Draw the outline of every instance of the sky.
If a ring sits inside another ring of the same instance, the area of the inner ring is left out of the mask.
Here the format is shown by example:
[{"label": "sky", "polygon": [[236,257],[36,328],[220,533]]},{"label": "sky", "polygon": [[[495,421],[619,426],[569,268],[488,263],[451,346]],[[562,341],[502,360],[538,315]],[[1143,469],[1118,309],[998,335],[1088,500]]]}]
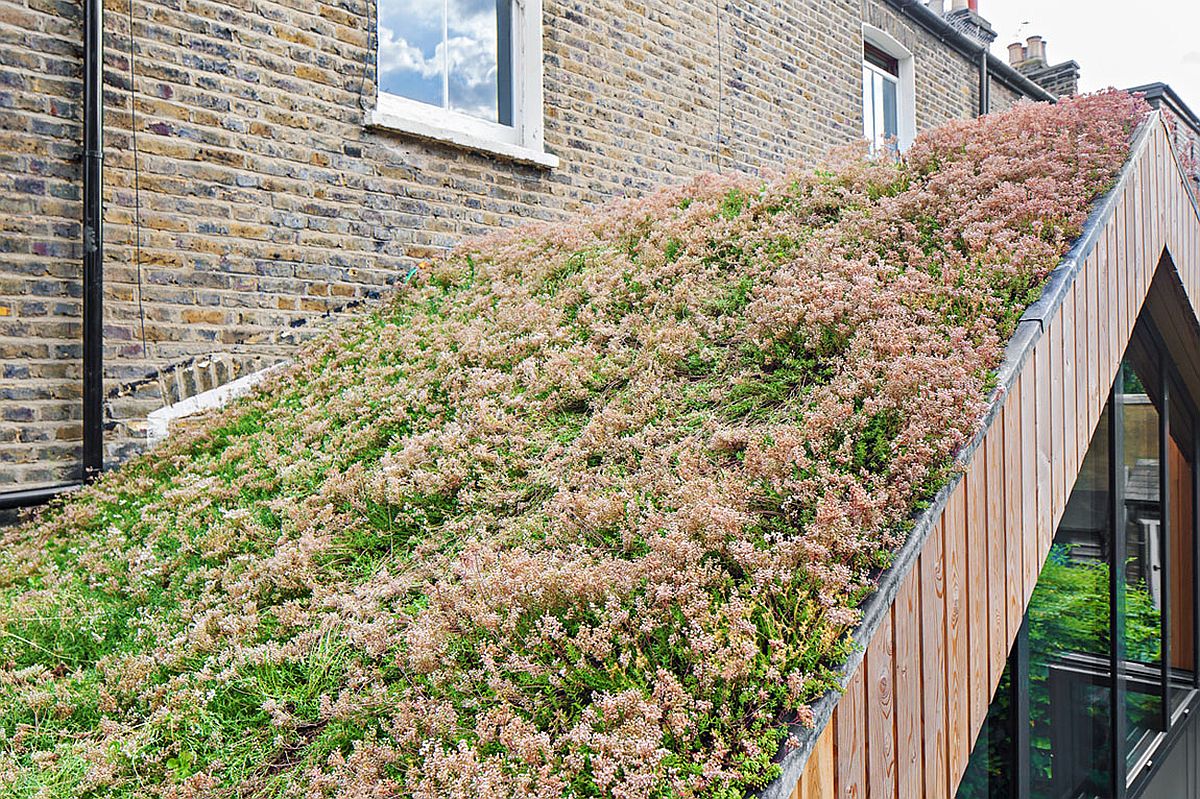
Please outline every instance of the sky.
[{"label": "sky", "polygon": [[[382,0],[378,4],[379,87],[382,91],[462,112],[491,121],[497,121],[497,25],[495,0]],[[443,81],[443,69],[449,64],[449,81]],[[448,87],[449,97],[444,96]]]},{"label": "sky", "polygon": [[1080,89],[1088,91],[1110,87],[1124,88],[1159,81],[1170,84],[1190,108],[1200,116],[1200,0],[1150,0],[1146,3],[1118,0],[979,0],[979,13],[992,24],[998,35],[991,50],[1007,62],[1007,44],[1038,34],[1046,39],[1048,60],[1052,65],[1072,58],[1080,64]]}]

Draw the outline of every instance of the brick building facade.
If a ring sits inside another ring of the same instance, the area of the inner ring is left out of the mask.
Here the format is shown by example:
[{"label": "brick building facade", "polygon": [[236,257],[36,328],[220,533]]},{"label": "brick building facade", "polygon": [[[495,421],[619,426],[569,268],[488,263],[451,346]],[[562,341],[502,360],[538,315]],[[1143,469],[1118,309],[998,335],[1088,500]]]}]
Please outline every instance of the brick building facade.
[{"label": "brick building facade", "polygon": [[[1048,94],[1008,65],[982,56],[980,48],[928,7],[902,0],[699,2],[695,0],[546,0],[540,19],[545,159],[541,164],[389,129],[376,118],[376,7],[365,0],[106,0],[104,30],[104,333],[107,461],[113,464],[143,444],[148,412],[276,362],[327,316],[350,312],[404,277],[414,265],[475,234],[528,219],[553,218],[708,170],[756,172],[863,138],[864,36],[875,30],[908,54],[915,129],[978,114],[982,86],[993,109]],[[72,0],[0,0],[0,491],[78,480],[80,446],[82,11]]]}]

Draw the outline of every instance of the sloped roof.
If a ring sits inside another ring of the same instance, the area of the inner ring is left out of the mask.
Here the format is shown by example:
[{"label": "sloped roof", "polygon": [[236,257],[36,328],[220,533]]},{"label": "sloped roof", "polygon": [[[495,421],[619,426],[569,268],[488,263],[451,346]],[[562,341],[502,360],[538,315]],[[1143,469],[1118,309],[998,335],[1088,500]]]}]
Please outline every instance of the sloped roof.
[{"label": "sloped roof", "polygon": [[642,797],[668,784],[685,796],[759,789],[779,772],[775,757],[793,719],[798,740],[782,769],[791,780],[833,709],[830,697],[891,601],[888,579],[862,607],[886,564],[899,575],[929,531],[925,502],[943,503],[954,457],[998,411],[991,385],[1009,386],[1065,286],[1060,259],[1125,160],[1141,104],[1116,92],[947,125],[920,137],[901,164],[848,157],[821,170],[796,169],[769,181],[710,176],[569,222],[503,234],[429,266],[401,296],[311,344],[286,374],[155,454],[135,462],[6,538],[0,556],[1,727],[16,727],[30,707],[56,707],[0,771],[25,781],[55,778],[132,794],[150,786],[251,791],[311,785],[427,796],[590,793]]},{"label": "sloped roof", "polygon": [[[864,621],[855,632],[856,652],[843,671],[844,696],[834,691],[814,707],[817,725],[806,733],[781,778],[762,793],[770,797],[830,797],[883,782],[903,795],[953,796],[1050,544],[1131,333],[1143,308],[1164,326],[1167,346],[1193,392],[1200,387],[1200,316],[1200,215],[1162,119],[1155,113],[1143,124],[1116,185],[1096,203],[1083,232],[1046,283],[1041,298],[1024,312],[998,371],[998,385],[978,434],[957,456],[962,470],[935,498],[865,607]],[[903,745],[906,733],[927,739],[925,748]],[[894,720],[890,733],[876,725],[882,714]],[[869,742],[878,755],[868,763],[861,757]],[[971,629],[970,645],[950,639]],[[930,622],[940,629],[929,637]]]}]

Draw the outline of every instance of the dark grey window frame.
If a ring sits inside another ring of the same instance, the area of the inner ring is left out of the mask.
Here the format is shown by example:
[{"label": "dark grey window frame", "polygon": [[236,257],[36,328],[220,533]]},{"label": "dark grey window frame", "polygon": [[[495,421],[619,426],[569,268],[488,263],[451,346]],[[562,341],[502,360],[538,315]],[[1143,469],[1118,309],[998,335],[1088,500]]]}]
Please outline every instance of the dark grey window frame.
[{"label": "dark grey window frame", "polygon": [[[1154,324],[1144,317],[1137,322],[1132,340],[1149,352],[1157,369],[1153,385],[1159,400],[1158,418],[1160,523],[1158,531],[1162,570],[1159,580],[1161,588],[1161,670],[1153,676],[1131,674],[1123,649],[1125,637],[1125,594],[1127,539],[1125,523],[1123,405],[1124,360],[1109,393],[1107,423],[1109,503],[1107,510],[1112,538],[1109,556],[1109,608],[1110,642],[1106,675],[1098,671],[1094,678],[1109,685],[1111,764],[1110,799],[1137,799],[1153,780],[1165,758],[1200,712],[1200,413],[1169,354],[1169,348]],[[1171,664],[1171,568],[1170,531],[1172,471],[1169,454],[1173,421],[1192,433],[1186,446],[1192,466],[1191,558],[1192,562],[1192,669],[1186,680]],[[1009,715],[1004,724],[1013,746],[1009,747],[1012,796],[1023,799],[1032,795],[1030,702],[1028,693],[1030,650],[1027,613],[1009,655]],[[1144,684],[1153,679],[1161,693],[1162,709],[1158,729],[1147,734],[1152,737],[1131,766],[1125,751],[1127,685],[1132,678]],[[1188,689],[1182,700],[1172,707],[1172,687]]]}]

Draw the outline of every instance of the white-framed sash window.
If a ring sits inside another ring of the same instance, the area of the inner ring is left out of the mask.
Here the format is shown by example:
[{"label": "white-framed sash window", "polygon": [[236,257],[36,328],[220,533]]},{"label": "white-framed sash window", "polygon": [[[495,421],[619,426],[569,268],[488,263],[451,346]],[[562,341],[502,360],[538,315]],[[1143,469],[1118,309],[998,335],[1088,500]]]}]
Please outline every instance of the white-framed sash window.
[{"label": "white-framed sash window", "polygon": [[373,126],[394,129],[519,161],[555,167],[558,159],[544,151],[542,69],[542,0],[377,0],[377,101],[369,121]]},{"label": "white-framed sash window", "polygon": [[886,148],[904,150],[915,137],[914,64],[911,52],[885,32],[872,26],[864,25],[862,104],[864,137],[876,153]]}]

